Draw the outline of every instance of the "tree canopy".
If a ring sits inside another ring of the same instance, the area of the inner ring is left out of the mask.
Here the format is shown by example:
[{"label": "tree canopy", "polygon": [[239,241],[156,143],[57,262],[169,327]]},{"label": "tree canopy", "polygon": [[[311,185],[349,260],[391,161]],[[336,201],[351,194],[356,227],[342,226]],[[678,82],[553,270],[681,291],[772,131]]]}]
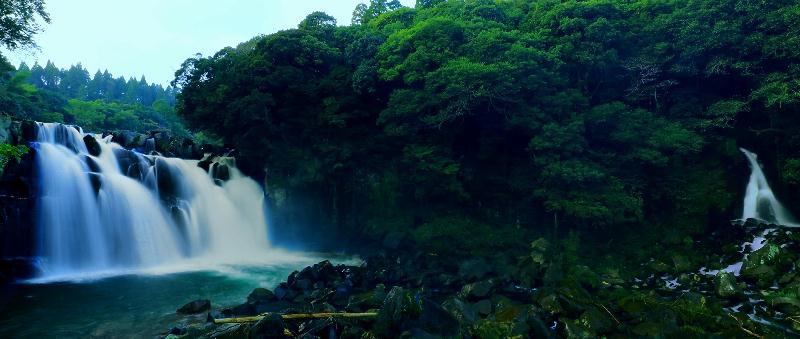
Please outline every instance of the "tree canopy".
[{"label": "tree canopy", "polygon": [[173,84],[179,88],[177,110],[194,128],[218,135],[236,146],[255,173],[266,167],[269,186],[296,199],[315,200],[322,219],[341,227],[388,228],[393,220],[425,219],[439,212],[467,214],[490,220],[534,225],[554,214],[566,224],[582,227],[625,227],[645,223],[678,222],[701,225],[710,213],[733,209],[732,195],[742,183],[727,170],[743,162],[734,145],[753,147],[778,164],[777,180],[797,177],[798,146],[796,112],[800,95],[798,54],[800,5],[790,0],[756,4],[737,1],[480,1],[418,1],[415,8],[402,7],[395,1],[370,1],[355,8],[352,26],[338,27],[325,13],[313,13],[295,29],[260,37],[238,47],[224,49],[212,56],[186,59]]},{"label": "tree canopy", "polygon": [[50,23],[50,18],[45,8],[44,0],[3,0],[0,4],[0,45],[12,50],[17,48],[34,47],[36,46],[33,36],[42,30],[39,22],[37,22],[37,17],[45,23]]}]

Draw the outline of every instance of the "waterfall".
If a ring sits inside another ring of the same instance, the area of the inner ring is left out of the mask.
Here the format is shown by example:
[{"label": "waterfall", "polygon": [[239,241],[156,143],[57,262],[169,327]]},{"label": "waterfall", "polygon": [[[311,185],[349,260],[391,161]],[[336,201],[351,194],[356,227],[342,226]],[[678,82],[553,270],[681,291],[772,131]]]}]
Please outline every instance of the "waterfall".
[{"label": "waterfall", "polygon": [[[56,123],[37,123],[37,141],[31,145],[36,149],[37,190],[36,221],[38,243],[36,247],[44,277],[70,276],[96,272],[139,269],[174,263],[189,258],[207,258],[220,262],[231,262],[263,254],[269,249],[263,190],[258,184],[238,171],[231,160],[211,166],[208,171],[198,166],[199,161],[148,155],[125,149],[108,138],[83,133],[80,128]],[[211,171],[221,172],[225,168],[225,178],[213,178]]]},{"label": "waterfall", "polygon": [[757,160],[757,155],[743,148],[740,148],[748,160],[751,171],[745,194],[743,208],[742,219],[745,220],[751,218],[767,222],[786,226],[795,227],[800,226],[793,221],[794,220],[790,214],[777,199],[768,184],[760,165]]}]

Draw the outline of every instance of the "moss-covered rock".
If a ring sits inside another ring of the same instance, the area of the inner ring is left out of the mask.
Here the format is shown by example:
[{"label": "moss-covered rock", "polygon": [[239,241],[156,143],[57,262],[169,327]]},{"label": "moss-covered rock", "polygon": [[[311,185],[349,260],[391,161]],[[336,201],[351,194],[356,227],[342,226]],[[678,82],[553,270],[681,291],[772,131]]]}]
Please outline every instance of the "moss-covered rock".
[{"label": "moss-covered rock", "polygon": [[732,273],[721,271],[716,275],[715,282],[715,292],[718,297],[729,299],[738,297],[743,293],[739,288],[735,277]]}]

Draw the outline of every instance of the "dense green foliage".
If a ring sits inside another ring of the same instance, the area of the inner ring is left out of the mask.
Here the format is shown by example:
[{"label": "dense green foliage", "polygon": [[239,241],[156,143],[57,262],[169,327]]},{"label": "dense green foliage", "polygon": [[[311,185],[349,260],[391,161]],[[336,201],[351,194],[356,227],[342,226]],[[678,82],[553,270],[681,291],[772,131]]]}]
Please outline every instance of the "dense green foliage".
[{"label": "dense green foliage", "polygon": [[44,5],[44,0],[5,0],[0,3],[0,45],[10,49],[30,47],[35,47],[36,45],[32,37],[42,29],[37,22],[37,17],[41,18],[45,23],[49,23],[50,19]]},{"label": "dense green foliage", "polygon": [[20,119],[29,119],[46,122],[65,122],[77,124],[90,131],[101,131],[115,129],[123,129],[143,132],[158,129],[168,129],[183,135],[187,133],[174,111],[175,91],[172,87],[163,88],[161,85],[149,84],[143,76],[140,80],[131,78],[126,81],[123,77],[114,78],[108,71],[98,72],[92,78],[80,64],[72,66],[68,69],[60,69],[48,61],[45,67],[36,64],[31,68],[22,63],[17,71],[4,59],[0,59],[0,113]]},{"label": "dense green foliage", "polygon": [[187,59],[176,75],[179,113],[198,129],[209,131],[236,145],[254,169],[267,168],[270,187],[277,196],[298,199],[336,226],[387,229],[407,227],[441,213],[467,215],[500,224],[549,225],[555,217],[568,226],[615,226],[670,222],[702,227],[710,214],[731,209],[745,179],[729,168],[746,168],[735,146],[748,146],[784,170],[773,174],[780,183],[797,184],[799,148],[797,110],[800,97],[800,21],[800,4],[794,1],[749,2],[736,0],[714,1],[419,1],[416,8],[399,7],[396,2],[372,0],[354,11],[353,26],[341,27],[323,13],[313,13],[295,29],[256,38],[235,48],[227,48],[210,57]]},{"label": "dense green foliage", "polygon": [[2,174],[3,170],[8,162],[13,158],[19,161],[23,155],[28,153],[29,149],[26,145],[12,145],[5,143],[0,143],[0,174]]}]

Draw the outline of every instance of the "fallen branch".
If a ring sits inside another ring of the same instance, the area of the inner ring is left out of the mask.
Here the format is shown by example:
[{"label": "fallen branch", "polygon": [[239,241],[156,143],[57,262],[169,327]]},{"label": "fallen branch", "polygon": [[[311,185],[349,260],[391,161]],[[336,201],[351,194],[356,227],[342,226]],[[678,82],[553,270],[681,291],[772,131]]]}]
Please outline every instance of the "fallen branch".
[{"label": "fallen branch", "polygon": [[736,320],[736,321],[739,325],[740,329],[746,333],[757,338],[764,338],[764,336],[757,334],[751,331],[744,327],[744,325],[742,321],[732,314],[728,313],[729,314],[727,315]]},{"label": "fallen branch", "polygon": [[[283,320],[289,320],[325,319],[332,318],[349,318],[353,319],[364,318],[372,318],[377,317],[378,313],[373,312],[369,313],[305,313],[283,314],[280,315]],[[257,322],[259,321],[267,316],[272,315],[269,313],[265,313],[260,315],[255,316],[214,319],[214,324],[239,323]]]}]

